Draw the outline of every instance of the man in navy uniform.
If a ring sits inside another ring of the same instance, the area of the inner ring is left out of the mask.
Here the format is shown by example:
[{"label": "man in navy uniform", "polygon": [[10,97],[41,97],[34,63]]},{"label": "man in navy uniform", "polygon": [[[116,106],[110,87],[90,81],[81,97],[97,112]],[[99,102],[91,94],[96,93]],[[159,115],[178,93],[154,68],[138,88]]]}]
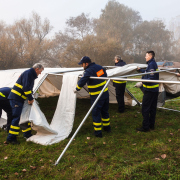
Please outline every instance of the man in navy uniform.
[{"label": "man in navy uniform", "polygon": [[[155,120],[157,105],[158,96],[159,88],[159,84],[157,83],[153,83],[143,82],[143,88],[144,94],[142,104],[142,111],[143,119],[142,126],[141,128],[137,128],[138,131],[146,132],[150,130],[154,130],[155,126]],[[158,71],[158,68],[157,64],[154,59],[155,55],[154,51],[147,51],[146,54],[145,58],[148,65],[146,69],[146,70],[138,68],[137,69],[142,73],[151,72],[153,73],[145,75],[141,78],[143,79],[152,80],[159,80],[159,73],[155,73],[153,72]]]},{"label": "man in navy uniform", "polygon": [[[116,97],[118,104],[118,111],[121,113],[123,113],[125,109],[124,95],[126,86],[126,81],[123,81],[113,80],[113,85],[115,88],[116,93]],[[121,67],[127,64],[121,59],[122,58],[118,55],[116,55],[114,59],[115,63],[115,66],[121,66]]]},{"label": "man in navy uniform", "polygon": [[[90,58],[86,56],[84,56],[78,64],[81,65],[84,69],[85,70],[83,76],[78,82],[76,89],[76,91],[79,91],[87,82],[87,85],[89,92],[91,100],[91,104],[93,104],[97,97],[99,95],[103,88],[106,83],[106,81],[105,80],[95,79],[90,79],[90,77],[107,77],[107,74],[105,69],[101,66],[94,63],[92,63]],[[108,111],[109,107],[109,97],[108,88],[106,88],[95,106],[92,111],[93,122],[94,128],[94,135],[97,137],[102,137],[102,126],[103,124],[103,129],[108,132],[110,132],[111,131],[109,115]]]},{"label": "man in navy uniform", "polygon": [[[10,128],[9,133],[7,139],[8,140],[3,143],[8,144],[10,143],[15,144],[19,144],[19,143],[16,138],[19,134],[20,126],[19,128],[19,123],[22,110],[23,106],[25,100],[28,99],[28,104],[33,104],[34,100],[32,95],[33,91],[32,90],[34,85],[34,81],[37,77],[44,69],[42,65],[40,63],[36,63],[33,67],[23,72],[20,76],[16,82],[9,95],[8,98],[10,102],[10,104],[12,108],[12,113],[13,119]],[[32,124],[28,123],[22,126],[24,138],[28,138],[32,136],[31,131],[31,125]]]},{"label": "man in navy uniform", "polygon": [[10,105],[10,103],[8,99],[8,97],[11,91],[11,88],[7,87],[2,87],[4,88],[0,88],[0,118],[2,113],[2,108],[7,114],[7,125],[2,126],[7,129],[7,134],[9,131],[12,119],[12,109]]}]

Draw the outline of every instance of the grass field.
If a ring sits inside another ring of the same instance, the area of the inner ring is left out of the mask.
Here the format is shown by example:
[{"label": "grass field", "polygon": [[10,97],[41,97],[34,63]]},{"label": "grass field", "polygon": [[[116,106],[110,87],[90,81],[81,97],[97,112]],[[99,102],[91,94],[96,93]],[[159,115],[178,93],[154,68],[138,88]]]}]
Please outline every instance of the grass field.
[{"label": "grass field", "polygon": [[[5,131],[0,131],[0,179],[34,179],[43,180],[47,179],[68,180],[81,179],[85,180],[118,179],[153,179],[151,180],[160,179],[180,179],[180,122],[180,113],[159,109],[157,110],[156,125],[155,130],[145,133],[136,131],[136,128],[141,126],[142,121],[141,108],[137,106],[133,107],[126,107],[126,113],[120,114],[117,111],[117,104],[110,104],[110,109],[109,109],[112,131],[110,134],[103,131],[103,138],[97,138],[92,135],[93,133],[92,118],[90,115],[64,155],[57,166],[53,165],[63,150],[87,112],[90,107],[90,100],[77,100],[76,113],[74,125],[72,132],[68,138],[61,142],[50,146],[44,146],[25,141],[22,134],[19,135],[18,140],[22,144],[18,145],[4,145],[2,141],[5,141],[7,135]],[[54,98],[39,99],[40,106],[49,121],[52,117],[57,104],[57,97],[52,97]],[[127,86],[139,101],[142,101],[142,94],[139,89],[133,88],[135,83],[128,82]],[[178,101],[167,102],[165,107],[180,110]]]}]

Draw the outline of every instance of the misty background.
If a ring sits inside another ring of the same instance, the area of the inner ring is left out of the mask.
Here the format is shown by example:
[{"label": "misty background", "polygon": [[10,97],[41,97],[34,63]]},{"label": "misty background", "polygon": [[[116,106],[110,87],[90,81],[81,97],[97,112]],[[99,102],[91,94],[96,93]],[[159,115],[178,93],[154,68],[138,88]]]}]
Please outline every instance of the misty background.
[{"label": "misty background", "polygon": [[131,0],[96,0],[86,1],[78,0],[74,1],[70,0],[53,0],[50,2],[47,0],[30,1],[18,0],[5,0],[7,1],[0,0],[0,69],[6,69],[30,67],[37,62],[41,62],[47,67],[75,67],[81,58],[86,55],[90,57],[95,63],[103,65],[114,65],[113,59],[116,54],[120,55],[126,63],[145,63],[145,54],[147,50],[154,50],[156,54],[156,61],[165,60],[176,61],[180,61],[179,57],[180,53],[180,14],[178,10],[180,2],[176,0],[169,1],[153,0],[150,2],[139,0],[135,1]]}]

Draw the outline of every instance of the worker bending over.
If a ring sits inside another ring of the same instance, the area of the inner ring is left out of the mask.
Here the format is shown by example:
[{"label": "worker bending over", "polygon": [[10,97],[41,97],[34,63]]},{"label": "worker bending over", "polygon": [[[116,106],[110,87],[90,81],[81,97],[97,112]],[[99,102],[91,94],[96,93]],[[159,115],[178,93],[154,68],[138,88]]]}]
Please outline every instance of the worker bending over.
[{"label": "worker bending over", "polygon": [[[107,77],[107,74],[105,69],[101,66],[94,63],[92,63],[90,58],[86,56],[84,56],[78,64],[81,65],[84,69],[85,70],[84,73],[82,77],[79,81],[77,85],[76,90],[77,91],[81,90],[83,86],[87,83],[87,85],[89,92],[91,100],[91,105],[93,104],[97,97],[101,92],[106,82],[105,80],[97,79],[90,79],[90,77]],[[102,137],[102,126],[103,124],[103,129],[108,132],[110,132],[111,131],[109,115],[108,111],[109,107],[109,97],[108,88],[106,88],[95,106],[92,111],[93,122],[94,128],[94,135],[97,137]]]},{"label": "worker bending over", "polygon": [[[18,140],[17,142],[17,137],[19,134],[20,126],[19,128],[19,123],[22,110],[23,106],[25,100],[28,99],[28,104],[33,104],[34,100],[32,96],[33,91],[34,81],[37,77],[44,69],[42,65],[40,63],[36,63],[33,67],[23,72],[18,79],[12,89],[10,93],[8,98],[10,102],[10,104],[12,108],[12,113],[13,119],[10,128],[9,133],[7,139],[8,140],[3,143],[8,144],[10,143],[15,144],[19,144]],[[28,138],[32,136],[31,131],[31,126],[30,122],[23,124],[23,126],[21,127],[23,130],[23,134],[25,138]]]}]

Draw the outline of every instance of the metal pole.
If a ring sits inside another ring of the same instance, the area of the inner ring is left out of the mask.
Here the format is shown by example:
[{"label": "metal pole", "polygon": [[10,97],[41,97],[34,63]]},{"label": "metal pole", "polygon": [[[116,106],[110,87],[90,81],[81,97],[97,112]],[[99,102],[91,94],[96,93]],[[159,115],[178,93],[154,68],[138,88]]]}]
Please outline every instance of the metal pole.
[{"label": "metal pole", "polygon": [[55,165],[57,165],[64,154],[65,152],[68,148],[71,143],[80,129],[87,118],[96,104],[103,93],[108,84],[109,84],[110,80],[111,79],[109,79],[103,88],[101,92],[98,96],[93,104],[89,110],[84,118],[75,132],[68,143],[59,157],[55,163]]},{"label": "metal pole", "polygon": [[[110,80],[108,79],[113,80],[126,81],[139,82],[143,82],[158,83],[166,83],[169,84],[167,83],[172,84],[180,84],[180,81],[171,81],[157,80],[152,80],[138,79],[134,79],[120,78],[115,77],[111,78],[107,77],[90,77],[90,79],[95,79]],[[61,76],[64,74],[55,74],[57,75],[61,75]],[[81,77],[83,76],[79,76],[77,77]]]},{"label": "metal pole", "polygon": [[140,103],[130,91],[126,88],[127,89],[125,89],[128,94],[136,101],[139,106],[142,105]]}]

